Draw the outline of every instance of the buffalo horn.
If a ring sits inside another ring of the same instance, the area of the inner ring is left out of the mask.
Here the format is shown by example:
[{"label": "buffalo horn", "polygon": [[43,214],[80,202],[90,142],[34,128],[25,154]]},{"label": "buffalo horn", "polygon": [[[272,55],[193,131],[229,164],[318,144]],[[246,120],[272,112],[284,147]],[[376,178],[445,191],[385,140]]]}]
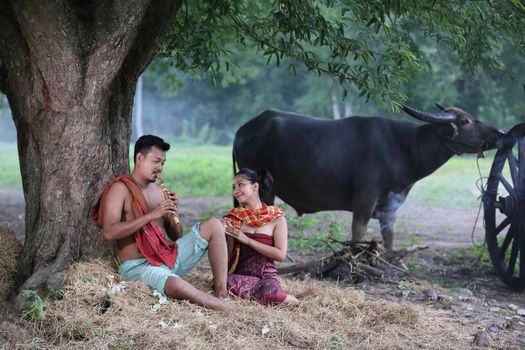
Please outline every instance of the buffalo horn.
[{"label": "buffalo horn", "polygon": [[416,110],[404,105],[401,105],[403,110],[408,114],[418,119],[426,122],[437,123],[449,123],[455,121],[456,117],[453,113],[449,112],[433,113],[429,113]]},{"label": "buffalo horn", "polygon": [[444,111],[446,108],[442,105],[438,103],[435,103],[435,104],[440,111]]}]

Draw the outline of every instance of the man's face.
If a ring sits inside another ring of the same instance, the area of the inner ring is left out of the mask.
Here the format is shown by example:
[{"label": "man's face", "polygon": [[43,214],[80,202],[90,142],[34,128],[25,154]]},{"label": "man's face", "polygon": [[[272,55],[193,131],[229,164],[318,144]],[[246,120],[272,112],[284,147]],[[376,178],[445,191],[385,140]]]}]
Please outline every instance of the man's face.
[{"label": "man's face", "polygon": [[150,182],[155,182],[158,174],[162,171],[166,158],[166,152],[154,146],[153,146],[150,151],[146,154],[139,153],[137,156],[137,166],[139,167],[141,176],[148,180]]}]

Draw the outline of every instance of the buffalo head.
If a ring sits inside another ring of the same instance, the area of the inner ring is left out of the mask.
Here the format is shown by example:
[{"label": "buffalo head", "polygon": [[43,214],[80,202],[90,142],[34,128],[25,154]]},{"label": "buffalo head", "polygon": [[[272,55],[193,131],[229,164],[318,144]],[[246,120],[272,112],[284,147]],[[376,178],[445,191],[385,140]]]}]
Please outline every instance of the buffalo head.
[{"label": "buffalo head", "polygon": [[443,138],[445,143],[450,149],[456,153],[476,153],[480,154],[484,151],[490,149],[498,148],[501,143],[501,137],[505,134],[501,130],[494,128],[478,120],[470,114],[456,107],[445,108],[439,105],[437,105],[442,111],[438,113],[431,113],[419,111],[406,106],[402,105],[402,109],[408,114],[422,121],[432,123],[437,129],[438,135]]}]

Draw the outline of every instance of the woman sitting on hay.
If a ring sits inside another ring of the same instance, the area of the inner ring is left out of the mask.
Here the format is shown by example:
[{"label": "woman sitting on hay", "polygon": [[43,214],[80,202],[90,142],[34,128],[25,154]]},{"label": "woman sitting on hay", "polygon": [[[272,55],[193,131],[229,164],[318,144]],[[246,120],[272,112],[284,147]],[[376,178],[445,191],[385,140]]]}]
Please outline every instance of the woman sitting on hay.
[{"label": "woman sitting on hay", "polygon": [[273,180],[267,169],[255,171],[244,167],[234,176],[233,185],[233,194],[235,207],[226,214],[223,219],[228,242],[229,264],[228,289],[235,295],[247,300],[254,300],[262,304],[294,303],[299,300],[283,291],[274,261],[284,261],[287,251],[288,230],[284,212],[277,207],[265,202],[260,198],[266,198],[266,194],[270,193]]}]

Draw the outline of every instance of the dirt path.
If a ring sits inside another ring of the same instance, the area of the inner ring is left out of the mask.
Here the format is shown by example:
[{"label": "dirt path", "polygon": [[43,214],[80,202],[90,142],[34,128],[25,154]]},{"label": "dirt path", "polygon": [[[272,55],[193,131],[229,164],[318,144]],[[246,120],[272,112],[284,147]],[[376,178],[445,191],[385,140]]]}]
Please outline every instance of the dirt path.
[{"label": "dirt path", "polygon": [[[473,237],[472,230],[478,213],[476,209],[454,209],[427,207],[421,203],[411,202],[410,198],[398,212],[396,247],[414,244],[430,247],[407,260],[411,273],[406,282],[384,283],[366,283],[358,285],[365,293],[390,300],[403,300],[418,303],[431,303],[432,307],[447,309],[464,323],[474,322],[479,325],[480,332],[491,327],[496,330],[490,335],[495,339],[503,339],[510,345],[505,349],[525,349],[525,316],[518,316],[518,310],[525,312],[525,293],[511,293],[491,271],[491,265],[483,266],[472,254],[472,236],[478,244],[483,242],[484,232],[481,212]],[[188,226],[205,217],[212,215],[219,217],[231,206],[231,197],[182,197],[180,216],[182,224]],[[24,234],[24,201],[22,190],[0,189],[0,225],[7,225],[14,230],[18,238],[22,241]],[[315,222],[307,231],[308,235],[317,230],[324,230],[334,220],[342,224],[343,239],[350,239],[351,214],[344,212],[320,213],[309,216]],[[298,225],[290,224],[295,214],[291,209],[288,214],[290,236],[295,237],[299,234]],[[372,222],[369,229],[369,237],[379,236],[379,228],[377,222]],[[305,259],[300,251],[291,251],[292,258]],[[305,257],[311,259],[316,257],[310,254]]]}]

